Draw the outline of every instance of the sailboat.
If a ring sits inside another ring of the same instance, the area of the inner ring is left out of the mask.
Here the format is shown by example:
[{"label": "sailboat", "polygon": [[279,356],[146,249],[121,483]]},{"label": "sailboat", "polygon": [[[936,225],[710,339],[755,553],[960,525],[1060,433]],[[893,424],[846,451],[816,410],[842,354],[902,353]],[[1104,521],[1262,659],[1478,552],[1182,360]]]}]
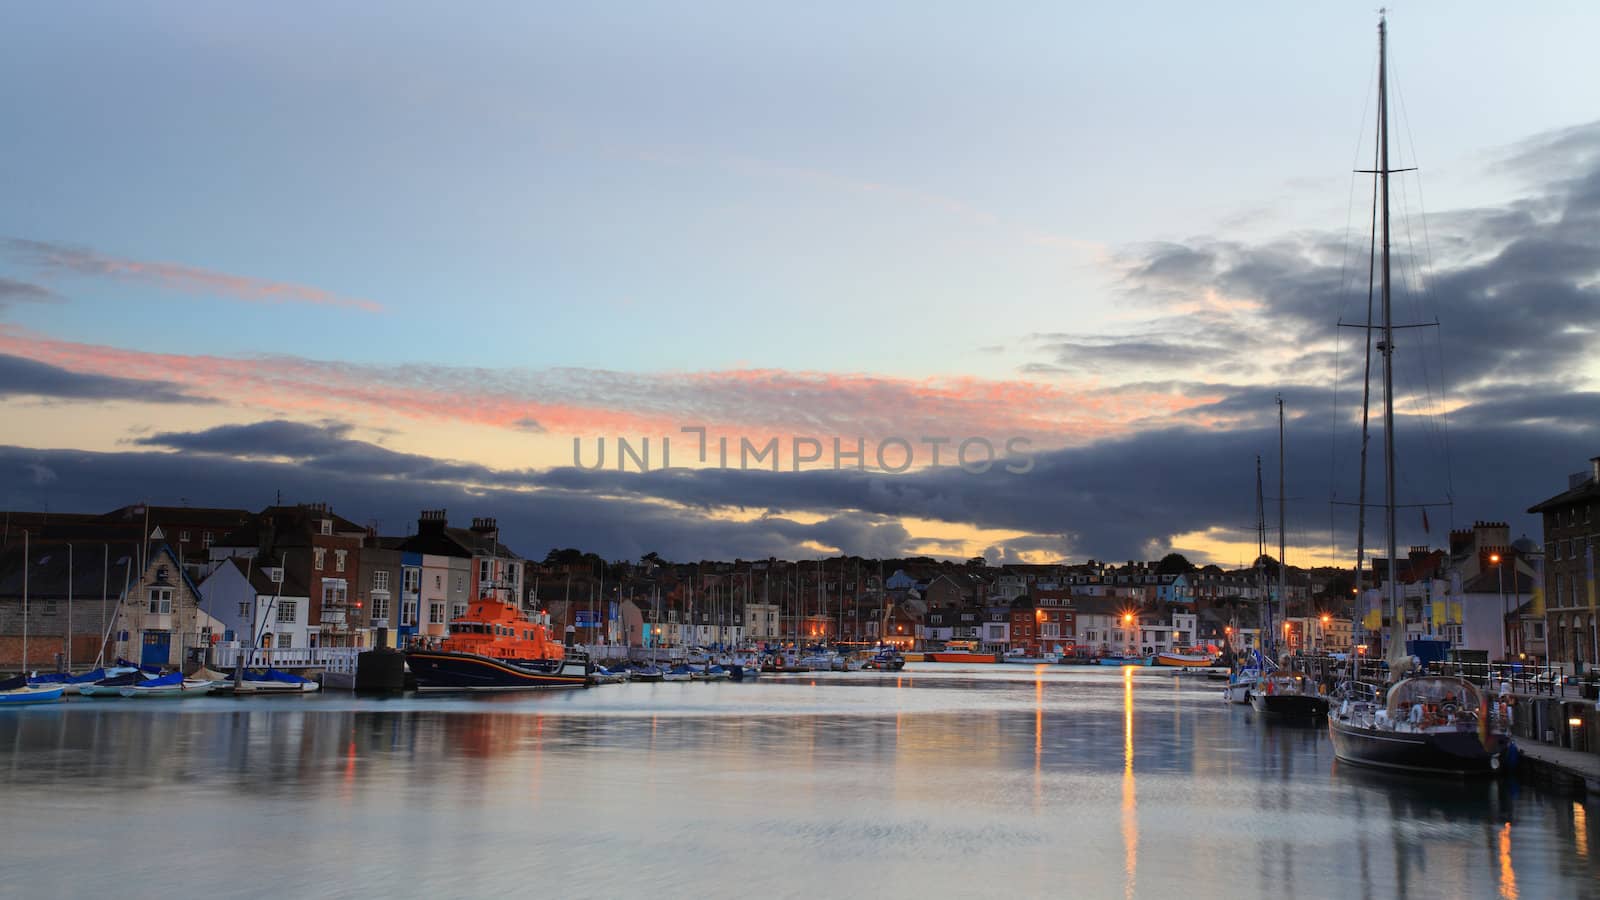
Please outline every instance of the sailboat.
[{"label": "sailboat", "polygon": [[[1328,714],[1329,708],[1328,700],[1319,693],[1315,684],[1300,673],[1280,671],[1261,678],[1251,693],[1250,702],[1256,712],[1272,719],[1316,722]],[[1277,601],[1283,607],[1283,618],[1287,623],[1286,565],[1284,431],[1284,405],[1281,395],[1277,399],[1279,435],[1279,487],[1278,491],[1280,551],[1277,563]]]},{"label": "sailboat", "polygon": [[[1327,720],[1336,758],[1349,763],[1416,772],[1453,775],[1499,775],[1510,744],[1504,721],[1497,715],[1480,689],[1459,676],[1409,675],[1411,662],[1404,649],[1404,612],[1399,603],[1396,552],[1394,423],[1389,181],[1388,118],[1386,17],[1379,17],[1378,123],[1375,174],[1378,180],[1381,233],[1381,340],[1375,345],[1382,359],[1386,538],[1389,568],[1385,585],[1390,615],[1387,645],[1391,683],[1386,692],[1377,686],[1353,682]],[[1371,340],[1370,320],[1366,339]]]},{"label": "sailboat", "polygon": [[[1253,693],[1266,672],[1270,671],[1270,662],[1262,652],[1265,648],[1265,640],[1271,633],[1268,611],[1270,606],[1263,608],[1259,622],[1257,649],[1237,658],[1233,669],[1230,673],[1228,684],[1223,691],[1223,697],[1226,702],[1237,704],[1249,704]],[[1265,555],[1266,528],[1262,488],[1261,459],[1259,454],[1256,458],[1256,497],[1258,552],[1256,560],[1257,588],[1264,596],[1265,588],[1261,562]]]}]

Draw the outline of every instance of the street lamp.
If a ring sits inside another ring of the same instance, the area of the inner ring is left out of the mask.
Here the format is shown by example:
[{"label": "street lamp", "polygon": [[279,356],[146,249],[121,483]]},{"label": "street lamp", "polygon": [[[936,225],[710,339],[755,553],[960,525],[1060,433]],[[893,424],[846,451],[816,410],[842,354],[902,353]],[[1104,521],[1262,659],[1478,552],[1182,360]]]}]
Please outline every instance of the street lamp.
[{"label": "street lamp", "polygon": [[1320,649],[1326,650],[1326,641],[1327,633],[1331,620],[1331,614],[1325,613],[1320,616],[1321,629],[1319,636]]},{"label": "street lamp", "polygon": [[1497,553],[1491,553],[1488,560],[1496,567],[1499,593],[1502,604],[1502,626],[1504,659],[1510,659],[1510,637],[1507,622],[1509,611],[1506,606],[1503,579],[1503,567],[1501,563],[1501,555]]}]

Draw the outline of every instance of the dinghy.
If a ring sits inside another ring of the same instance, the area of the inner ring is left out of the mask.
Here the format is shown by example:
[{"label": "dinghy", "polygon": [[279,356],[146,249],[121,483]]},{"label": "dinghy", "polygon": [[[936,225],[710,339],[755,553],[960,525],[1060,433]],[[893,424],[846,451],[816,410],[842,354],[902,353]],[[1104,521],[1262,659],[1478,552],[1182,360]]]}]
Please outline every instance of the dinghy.
[{"label": "dinghy", "polygon": [[182,699],[203,696],[211,691],[213,684],[209,681],[185,678],[181,673],[175,672],[118,689],[118,693],[125,698],[164,699]]},{"label": "dinghy", "polygon": [[0,707],[57,702],[61,700],[63,695],[63,686],[59,684],[47,685],[29,684],[29,679],[23,676],[17,676],[0,682]]},{"label": "dinghy", "polygon": [[149,680],[152,676],[135,668],[123,668],[97,682],[78,685],[78,693],[83,697],[107,698],[121,698],[121,690]]},{"label": "dinghy", "polygon": [[277,694],[292,693],[307,693],[320,690],[318,682],[272,668],[263,670],[247,669],[238,683],[228,676],[224,676],[221,681],[213,682],[213,690],[219,693],[231,693],[237,695]]}]

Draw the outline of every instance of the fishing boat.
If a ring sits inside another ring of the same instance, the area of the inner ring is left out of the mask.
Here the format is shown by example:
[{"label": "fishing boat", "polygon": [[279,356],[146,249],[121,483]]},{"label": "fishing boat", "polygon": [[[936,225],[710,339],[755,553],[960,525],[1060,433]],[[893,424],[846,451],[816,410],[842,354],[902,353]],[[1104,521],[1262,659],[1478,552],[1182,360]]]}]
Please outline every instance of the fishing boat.
[{"label": "fishing boat", "polygon": [[1261,679],[1252,692],[1249,701],[1256,712],[1277,719],[1319,723],[1329,712],[1329,700],[1317,692],[1314,685],[1303,674],[1278,672]]},{"label": "fishing boat", "polygon": [[990,664],[999,662],[999,654],[979,652],[977,643],[973,641],[949,641],[943,650],[924,652],[924,660],[931,662],[955,663]]},{"label": "fishing boat", "polygon": [[[1378,120],[1375,174],[1378,180],[1373,219],[1375,232],[1381,226],[1381,240],[1374,240],[1381,254],[1372,263],[1381,273],[1381,326],[1368,322],[1368,332],[1379,331],[1379,342],[1367,341],[1368,354],[1375,346],[1382,362],[1383,406],[1384,511],[1389,571],[1385,583],[1389,620],[1386,643],[1389,677],[1395,680],[1386,693],[1376,686],[1357,682],[1348,686],[1338,706],[1328,715],[1328,726],[1336,757],[1348,763],[1414,772],[1454,775],[1499,775],[1511,744],[1504,717],[1476,686],[1458,676],[1421,675],[1410,677],[1411,661],[1404,648],[1405,619],[1398,595],[1393,363],[1389,181],[1389,125],[1386,17],[1379,16]],[[1362,446],[1366,446],[1366,415],[1364,406]],[[1362,511],[1366,506],[1363,481]]]},{"label": "fishing boat", "polygon": [[60,684],[30,684],[27,677],[20,675],[0,682],[0,707],[16,706],[58,702],[63,698],[64,686]]},{"label": "fishing boat", "polygon": [[512,604],[493,598],[484,598],[470,603],[465,614],[450,623],[450,636],[442,640],[437,647],[419,647],[406,651],[406,663],[416,678],[418,691],[507,691],[587,687],[590,664],[584,655],[572,653],[551,637],[548,614],[530,617]]},{"label": "fishing boat", "polygon": [[1214,658],[1207,654],[1200,654],[1169,652],[1157,654],[1155,664],[1159,666],[1178,667],[1205,667],[1213,664]]},{"label": "fishing boat", "polygon": [[209,693],[213,687],[213,682],[206,680],[185,678],[181,672],[174,672],[117,689],[119,694],[124,698],[158,699],[185,699],[203,696]]}]

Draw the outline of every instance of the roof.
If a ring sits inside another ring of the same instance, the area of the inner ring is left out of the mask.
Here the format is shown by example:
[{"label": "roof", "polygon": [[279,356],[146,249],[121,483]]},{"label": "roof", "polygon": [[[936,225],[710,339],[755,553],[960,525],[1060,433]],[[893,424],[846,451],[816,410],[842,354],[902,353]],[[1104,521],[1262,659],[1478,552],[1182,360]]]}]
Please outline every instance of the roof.
[{"label": "roof", "polygon": [[[139,577],[136,571],[125,577],[123,568],[137,557],[140,546],[134,541],[104,543],[74,544],[70,554],[66,542],[31,542],[28,551],[27,589],[30,599],[63,598],[68,596],[70,560],[70,585],[74,596],[85,599],[98,598],[103,584],[111,596],[119,595],[126,579]],[[0,552],[0,597],[21,597],[23,590],[24,546],[19,542]]]},{"label": "roof", "polygon": [[513,560],[525,559],[499,541],[496,536],[458,527],[447,527],[439,531],[422,532],[404,539],[396,548],[403,551],[455,557],[491,556]]},{"label": "roof", "polygon": [[1531,595],[1537,583],[1535,578],[1529,573],[1518,571],[1501,575],[1494,569],[1487,569],[1462,584],[1462,592],[1467,593],[1493,594],[1502,592],[1508,595],[1522,594]]},{"label": "roof", "polygon": [[282,586],[271,580],[254,559],[242,557],[231,557],[227,560],[241,575],[246,577],[258,595],[280,595],[292,597],[309,597],[310,593],[306,584],[294,571],[286,569]]},{"label": "roof", "polygon": [[1591,477],[1586,482],[1545,500],[1528,508],[1527,513],[1541,513],[1558,509],[1586,500],[1600,499],[1600,480]]}]

